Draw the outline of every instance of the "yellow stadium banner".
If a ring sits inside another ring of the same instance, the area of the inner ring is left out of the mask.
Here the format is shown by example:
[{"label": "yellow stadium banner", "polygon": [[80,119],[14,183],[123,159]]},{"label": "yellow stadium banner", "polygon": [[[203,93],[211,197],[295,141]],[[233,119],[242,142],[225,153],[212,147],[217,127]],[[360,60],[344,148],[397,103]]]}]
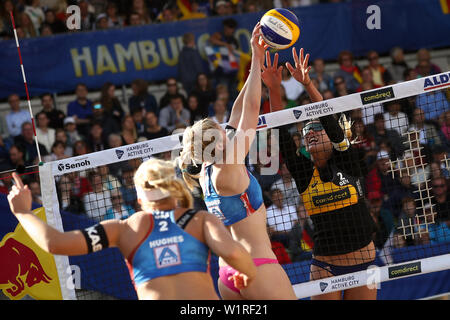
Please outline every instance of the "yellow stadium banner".
[{"label": "yellow stadium banner", "polygon": [[444,14],[449,14],[450,12],[450,0],[440,0],[441,7]]},{"label": "yellow stadium banner", "polygon": [[[27,295],[36,300],[62,300],[62,294],[54,257],[50,254],[42,250],[28,235],[19,223],[14,231],[6,234],[0,242],[0,288],[5,296],[12,300],[19,300],[23,298]],[[42,207],[32,211],[42,220],[46,221],[45,209]]]}]

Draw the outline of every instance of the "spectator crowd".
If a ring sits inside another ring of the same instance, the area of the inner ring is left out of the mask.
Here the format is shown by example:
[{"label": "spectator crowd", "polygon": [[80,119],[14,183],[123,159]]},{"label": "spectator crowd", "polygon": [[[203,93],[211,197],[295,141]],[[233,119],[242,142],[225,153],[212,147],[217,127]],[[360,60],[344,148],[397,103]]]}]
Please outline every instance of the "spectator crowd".
[{"label": "spectator crowd", "polygon": [[[116,96],[116,86],[111,83],[104,83],[97,100],[88,99],[89,88],[81,82],[74,89],[75,99],[68,104],[66,114],[56,104],[51,93],[40,96],[41,107],[35,115],[36,133],[40,143],[36,144],[29,112],[20,108],[20,95],[12,92],[7,99],[11,111],[0,122],[0,192],[7,193],[12,184],[9,171],[32,172],[32,167],[38,163],[38,149],[44,163],[167,136],[175,130],[185,128],[201,118],[210,117],[220,124],[227,122],[237,90],[237,74],[227,75],[206,69],[195,46],[194,34],[186,33],[183,37],[184,46],[179,58],[178,77],[165,79],[166,91],[159,100],[149,90],[150,81],[136,78],[130,85],[132,94],[126,102]],[[450,241],[450,171],[450,125],[449,90],[441,90],[353,110],[347,114],[352,121],[353,144],[363,155],[369,169],[365,182],[367,204],[376,226],[373,238],[378,250]],[[0,28],[3,38],[10,38],[7,13],[13,10],[23,37],[43,36],[68,31],[65,27],[65,8],[74,3],[80,6],[82,18],[82,31],[103,29],[227,15],[239,12],[250,12],[274,7],[275,2],[282,6],[310,4],[314,1],[190,1],[190,16],[184,15],[177,1],[56,1],[7,1],[2,1]],[[58,178],[58,195],[61,209],[97,220],[114,218],[123,219],[139,210],[133,186],[133,174],[139,164],[137,160],[100,167],[88,173],[69,173]],[[339,69],[332,75],[325,70],[327,62],[319,58],[312,61],[311,78],[326,100],[439,73],[441,69],[431,61],[430,51],[423,49],[418,50],[416,66],[406,63],[403,50],[398,47],[391,49],[390,66],[381,65],[377,51],[367,52],[365,68],[358,67],[351,51],[342,51],[337,58]],[[267,212],[267,225],[274,249],[281,262],[286,263],[310,259],[314,227],[307,214],[290,173],[280,158],[279,172],[269,176],[261,174],[262,164],[248,165],[262,186]],[[282,92],[286,108],[311,103],[303,87],[291,77],[282,63]],[[212,36],[211,43],[236,49],[239,44],[233,35],[237,22],[227,17],[224,21],[224,30]],[[38,174],[30,173],[27,177],[35,202],[42,204]],[[309,157],[300,135],[302,124],[298,123],[290,128],[299,152]],[[267,89],[263,88],[261,114],[270,111]],[[197,207],[202,207],[201,194],[195,194]],[[400,226],[412,225],[404,237]],[[269,141],[265,147],[271,153]]]}]

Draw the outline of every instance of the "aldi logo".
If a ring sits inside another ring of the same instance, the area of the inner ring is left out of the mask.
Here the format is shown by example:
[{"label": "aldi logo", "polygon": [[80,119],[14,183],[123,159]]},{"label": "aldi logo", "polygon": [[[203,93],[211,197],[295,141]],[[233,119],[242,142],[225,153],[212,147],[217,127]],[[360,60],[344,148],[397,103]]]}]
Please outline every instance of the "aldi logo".
[{"label": "aldi logo", "polygon": [[426,78],[425,77],[424,86],[424,91],[433,90],[431,89],[441,88],[445,87],[450,86],[450,73],[446,74],[442,74],[438,76],[434,76]]},{"label": "aldi logo", "polygon": [[181,259],[178,244],[173,244],[165,246],[159,247],[158,247],[154,249],[156,264],[158,268],[163,268],[177,265],[181,264]]}]

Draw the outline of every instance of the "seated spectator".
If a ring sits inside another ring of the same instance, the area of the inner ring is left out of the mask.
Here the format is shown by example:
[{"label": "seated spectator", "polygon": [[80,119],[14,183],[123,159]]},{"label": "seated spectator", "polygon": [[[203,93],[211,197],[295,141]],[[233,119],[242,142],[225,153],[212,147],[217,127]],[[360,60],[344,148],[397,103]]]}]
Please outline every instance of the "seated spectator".
[{"label": "seated spectator", "polygon": [[[234,51],[239,49],[239,43],[234,34],[236,30],[237,26],[237,21],[232,18],[227,18],[222,21],[223,28],[221,32],[216,32],[212,34],[208,41],[210,45],[218,47],[224,47],[228,49],[229,54],[234,54]],[[216,81],[216,85],[220,83],[225,84],[229,90],[230,98],[234,100],[237,95],[237,85],[238,83],[237,78],[238,68],[229,70],[226,70],[220,66],[214,69],[212,76]]]},{"label": "seated spectator", "polygon": [[407,81],[414,80],[418,78],[418,75],[415,69],[411,69],[409,68],[407,69],[406,69],[403,76],[404,76],[404,80]]},{"label": "seated spectator", "polygon": [[409,124],[408,118],[406,114],[400,111],[402,106],[398,100],[394,100],[389,102],[385,104],[387,111],[383,114],[385,121],[385,125],[386,129],[392,129],[397,131],[400,136],[401,136],[408,130]]},{"label": "seated spectator", "polygon": [[195,39],[195,35],[192,33],[185,33],[183,36],[183,47],[179,55],[178,66],[178,77],[183,86],[184,90],[189,94],[193,89],[197,79],[197,75],[205,72],[203,60],[200,55],[196,47]]},{"label": "seated spectator", "polygon": [[[26,122],[22,124],[22,131],[21,135],[14,137],[14,144],[21,145],[25,153],[24,152],[25,165],[28,166],[33,165],[35,161],[38,157],[38,153],[32,124],[30,122]],[[45,146],[38,142],[39,152],[42,157],[48,155],[48,153]]]},{"label": "seated spectator", "polygon": [[32,203],[34,203],[42,206],[43,205],[42,200],[41,190],[39,182],[35,180],[32,180],[28,182],[28,186],[31,192],[32,198]]},{"label": "seated spectator", "polygon": [[231,112],[233,104],[233,101],[230,100],[230,97],[228,89],[226,85],[222,84],[218,84],[216,87],[215,92],[216,99],[220,99],[224,101],[226,106],[227,110]]},{"label": "seated spectator", "polygon": [[88,149],[92,152],[96,152],[101,151],[107,149],[107,145],[106,136],[104,135],[104,131],[103,127],[102,122],[96,121],[91,125],[90,133],[87,139]]},{"label": "seated spectator", "polygon": [[280,172],[281,178],[274,183],[271,188],[272,190],[277,189],[283,194],[283,206],[293,206],[297,207],[299,204],[300,196],[297,189],[296,183],[288,169],[285,163],[282,163]]},{"label": "seated spectator", "polygon": [[5,170],[10,169],[9,166],[9,149],[11,146],[7,143],[5,143],[1,135],[0,136],[0,172],[4,171]]},{"label": "seated spectator", "polygon": [[95,14],[89,11],[89,2],[86,0],[81,0],[77,2],[80,9],[81,30],[84,31],[89,31],[94,29],[95,23]]},{"label": "seated spectator", "polygon": [[430,162],[436,162],[440,163],[441,168],[443,176],[447,179],[450,179],[450,169],[449,164],[450,160],[449,159],[450,157],[448,151],[442,146],[437,145],[432,149],[432,153]]},{"label": "seated spectator", "polygon": [[415,70],[420,77],[423,77],[431,75],[438,74],[442,72],[440,68],[435,64],[432,63],[430,53],[427,49],[423,48],[418,50],[417,55],[417,60],[418,62]]},{"label": "seated spectator", "polygon": [[275,255],[277,259],[279,264],[288,264],[292,263],[292,261],[287,251],[285,246],[280,242],[271,240],[271,248]]},{"label": "seated spectator", "polygon": [[373,80],[373,74],[371,69],[368,65],[362,69],[361,73],[362,81],[361,85],[357,88],[356,92],[360,92],[369,90],[381,87],[381,86],[376,84]]},{"label": "seated spectator", "polygon": [[95,21],[94,30],[105,30],[109,29],[108,20],[108,16],[104,13],[102,13],[97,16]]},{"label": "seated spectator", "polygon": [[442,91],[433,91],[421,94],[416,97],[416,107],[421,108],[425,113],[425,120],[436,121],[442,113],[450,109],[450,104],[445,95]]},{"label": "seated spectator", "polygon": [[401,163],[401,168],[405,168],[407,170],[408,174],[411,178],[411,184],[419,186],[425,183],[428,179],[430,175],[430,169],[429,165],[424,166],[419,163],[423,161],[419,156],[419,154],[409,150],[404,153],[403,157],[403,161]]},{"label": "seated spectator", "polygon": [[367,56],[369,63],[369,68],[371,71],[374,85],[379,86],[384,86],[390,83],[392,79],[392,77],[388,70],[383,66],[379,63],[379,56],[377,52],[375,51],[369,51],[368,55]]},{"label": "seated spectator", "polygon": [[141,26],[146,24],[144,19],[142,19],[140,15],[136,12],[132,12],[128,15],[127,20],[127,25],[130,26]]},{"label": "seated spectator", "polygon": [[26,151],[24,147],[19,144],[15,144],[10,147],[9,152],[9,157],[7,165],[5,167],[8,169],[17,169],[22,167],[23,169],[26,165],[25,158]]},{"label": "seated spectator", "polygon": [[370,135],[374,137],[375,143],[379,146],[384,140],[389,142],[393,152],[393,158],[397,158],[402,155],[405,149],[405,145],[403,143],[404,139],[400,136],[396,130],[387,129],[385,125],[384,115],[382,113],[378,113],[374,115],[374,123],[367,126],[368,131]]},{"label": "seated spectator", "polygon": [[61,110],[57,110],[54,106],[54,103],[52,95],[50,93],[46,93],[41,96],[41,103],[43,108],[42,108],[41,112],[44,112],[47,116],[49,120],[48,128],[49,127],[54,129],[63,128],[64,126],[64,121],[65,115]]},{"label": "seated spectator", "polygon": [[40,32],[40,36],[43,37],[49,36],[53,35],[53,32],[51,28],[48,24],[44,23],[43,23],[39,32]]},{"label": "seated spectator", "polygon": [[31,38],[38,37],[39,35],[39,28],[36,28],[29,14],[25,12],[21,12],[19,15],[19,19],[18,24],[20,27],[22,34],[23,38]]},{"label": "seated spectator", "polygon": [[181,15],[180,20],[185,20],[200,19],[207,18],[207,15],[199,10],[200,9],[199,6],[198,0],[189,1],[191,6],[190,11],[189,10],[185,10],[181,12]]},{"label": "seated spectator", "polygon": [[213,103],[216,99],[216,93],[213,88],[211,82],[206,73],[201,73],[197,75],[195,84],[192,93],[198,97],[198,101],[200,109],[202,113],[203,118],[205,118],[209,115],[208,110],[209,105]]},{"label": "seated spectator", "polygon": [[89,181],[86,177],[85,177],[80,174],[84,174],[84,172],[80,173],[81,172],[72,172],[68,174],[63,176],[63,177],[67,176],[68,177],[70,182],[69,186],[71,187],[71,194],[81,200],[88,193],[92,191],[92,187]]},{"label": "seated spectator", "polygon": [[79,140],[78,142],[77,140],[73,146],[73,157],[83,155],[90,153],[90,151],[85,141]]},{"label": "seated spectator", "polygon": [[189,95],[187,105],[188,105],[188,109],[191,115],[190,122],[191,125],[200,120],[208,116],[208,110],[201,110],[200,107],[198,96],[194,94],[190,94],[192,95]]},{"label": "seated spectator", "polygon": [[446,179],[442,177],[438,177],[431,180],[432,193],[433,197],[432,202],[435,206],[433,207],[435,212],[437,213],[436,219],[443,221],[449,220],[450,216],[450,195],[448,189],[448,183]]},{"label": "seated spectator", "polygon": [[140,21],[144,24],[148,24],[152,23],[152,18],[150,13],[144,0],[132,0],[131,12],[136,13],[139,15]]},{"label": "seated spectator", "polygon": [[355,92],[358,87],[362,81],[360,73],[360,70],[358,66],[354,64],[353,59],[353,54],[348,51],[342,51],[339,55],[338,60],[339,66],[340,64],[340,69],[334,74],[334,78],[338,77],[342,77],[346,84],[347,89],[351,92]]},{"label": "seated spectator", "polygon": [[160,13],[156,18],[156,22],[161,23],[165,23],[174,22],[178,20],[177,16],[178,16],[177,12],[177,8],[175,4],[169,2],[165,4]]},{"label": "seated spectator", "polygon": [[297,219],[297,210],[295,206],[284,205],[283,193],[278,189],[272,189],[270,193],[273,205],[267,208],[267,223],[270,231],[269,234],[271,241],[278,241],[282,243],[284,247],[289,247],[289,233]]},{"label": "seated spectator", "polygon": [[167,129],[159,125],[157,116],[152,112],[147,112],[145,116],[145,130],[143,134],[144,137],[148,140],[150,140],[160,138],[169,135],[169,133]]},{"label": "seated spectator", "polygon": [[441,131],[444,137],[447,141],[447,143],[450,143],[450,110],[448,110],[441,116],[442,120]]},{"label": "seated spectator", "polygon": [[86,215],[90,218],[98,222],[104,219],[107,209],[112,206],[111,200],[110,191],[103,188],[102,177],[98,172],[94,171],[90,171],[88,174],[88,179],[92,187],[92,192],[87,193],[83,198],[83,203],[86,210]]},{"label": "seated spectator", "polygon": [[119,100],[115,95],[115,91],[116,89],[115,85],[109,82],[103,84],[101,91],[101,96],[99,101],[101,105],[104,110],[104,114],[112,118],[116,123],[118,128],[120,128],[121,120],[124,116],[124,112],[121,104]]},{"label": "seated spectator", "polygon": [[122,220],[126,219],[134,213],[135,213],[134,209],[128,205],[124,203],[121,194],[119,190],[115,189],[111,191],[111,199],[112,205],[111,207],[107,209],[105,218],[102,220],[106,220],[113,219]]},{"label": "seated spectator", "polygon": [[376,195],[381,195],[385,201],[389,198],[390,192],[396,185],[396,181],[392,177],[391,171],[391,166],[389,158],[389,153],[384,150],[378,151],[376,165],[368,174],[366,178],[366,192],[369,199],[372,193]]},{"label": "seated spectator", "polygon": [[391,51],[391,65],[388,69],[389,73],[392,77],[392,82],[396,83],[401,82],[405,80],[404,74],[407,69],[409,68],[406,62],[405,62],[403,49],[399,47],[394,47]]},{"label": "seated spectator", "polygon": [[219,124],[227,123],[228,121],[229,115],[225,104],[223,100],[217,99],[214,103],[214,108],[213,106],[214,114],[211,118],[214,121]]},{"label": "seated spectator", "polygon": [[418,238],[419,237],[415,235],[419,232],[418,231],[417,227],[407,227],[417,225],[418,221],[416,215],[417,215],[416,204],[414,198],[408,197],[404,197],[401,202],[402,206],[402,209],[399,215],[399,221],[396,228],[401,228],[404,237],[405,237],[404,241],[406,246],[411,246],[419,244]]},{"label": "seated spectator", "polygon": [[182,96],[176,95],[171,98],[169,106],[162,109],[159,116],[159,125],[167,129],[170,133],[179,128],[185,128],[190,125],[190,111],[183,107],[183,101]]},{"label": "seated spectator", "polygon": [[160,109],[162,109],[169,105],[172,97],[181,97],[182,101],[182,105],[185,106],[186,104],[185,97],[180,91],[178,87],[178,83],[176,79],[172,77],[171,77],[166,80],[167,90],[163,96],[161,97],[159,105],[160,105]]},{"label": "seated spectator", "polygon": [[122,125],[122,130],[121,134],[124,146],[125,145],[132,144],[137,142],[138,135],[137,134],[136,125],[135,125],[133,117],[131,115],[127,115],[123,118]]},{"label": "seated spectator", "polygon": [[81,135],[86,136],[89,134],[90,124],[90,117],[92,116],[93,102],[87,98],[88,93],[88,89],[85,84],[79,83],[76,87],[75,91],[76,99],[68,104],[67,109],[67,117],[73,117],[77,126],[77,130],[79,131]]},{"label": "seated spectator", "polygon": [[214,8],[214,15],[221,16],[225,16],[233,14],[231,3],[227,0],[220,0],[216,2]]},{"label": "seated spectator", "polygon": [[310,260],[312,257],[312,250],[314,246],[313,240],[313,234],[314,230],[312,220],[308,216],[305,207],[301,202],[297,208],[297,220],[289,233],[289,244],[288,251],[292,261],[297,262],[306,260]]},{"label": "seated spectator", "polygon": [[281,83],[285,90],[287,99],[290,100],[294,101],[298,99],[305,90],[303,86],[293,77],[292,78],[291,74],[288,69],[284,66],[283,65],[282,74],[282,79]]},{"label": "seated spectator", "polygon": [[112,192],[112,190],[119,190],[122,185],[121,184],[119,180],[114,175],[110,174],[110,169],[108,165],[98,166],[98,171],[101,177],[102,177],[103,187],[104,190],[108,190]]},{"label": "seated spectator", "polygon": [[107,18],[107,27],[110,28],[120,28],[124,26],[124,21],[122,17],[118,15],[118,10],[117,5],[113,2],[109,2],[106,6],[106,10],[105,10]]},{"label": "seated spectator", "polygon": [[[67,29],[63,22],[56,17],[55,11],[51,9],[47,9],[45,12],[45,24],[49,26],[52,32],[52,34],[63,33],[67,31]],[[42,31],[41,34],[42,36]]]},{"label": "seated spectator", "polygon": [[61,141],[56,140],[53,144],[51,148],[51,153],[47,156],[44,157],[44,161],[47,162],[55,161],[64,159],[70,157],[65,154],[66,147],[65,144]]},{"label": "seated spectator", "polygon": [[417,186],[413,185],[411,182],[411,177],[408,173],[408,170],[404,168],[396,172],[395,181],[396,183],[389,192],[389,198],[384,202],[383,206],[389,210],[393,215],[394,217],[398,218],[402,209],[401,205],[402,203],[402,199],[408,197],[408,198],[419,199],[420,197]]},{"label": "seated spectator", "polygon": [[319,58],[313,61],[313,69],[311,73],[310,71],[310,77],[311,79],[315,79],[319,82],[318,83],[317,89],[322,92],[326,90],[333,90],[334,86],[333,85],[333,80],[332,76],[325,72],[325,64],[323,59]]},{"label": "seated spectator", "polygon": [[334,79],[334,87],[335,91],[334,95],[337,97],[345,96],[352,93],[352,91],[348,89],[347,85],[345,81],[345,78],[341,76],[336,76]]},{"label": "seated spectator", "polygon": [[123,143],[121,135],[112,133],[108,137],[108,144],[109,148],[117,148],[123,146]]},{"label": "seated spectator", "polygon": [[143,109],[147,112],[151,111],[155,113],[155,114],[159,114],[159,108],[156,99],[153,95],[148,92],[148,84],[146,80],[140,79],[135,79],[131,84],[131,88],[133,93],[129,100],[129,110],[131,115],[135,109]]},{"label": "seated spectator", "polygon": [[67,145],[68,139],[66,132],[65,133],[64,129],[56,129],[55,134],[55,142],[57,142],[58,141],[63,143],[65,147],[64,153],[67,157],[71,157],[73,153],[73,149],[72,146],[69,146]]},{"label": "seated spectator", "polygon": [[21,130],[23,123],[30,121],[31,117],[29,111],[21,110],[20,105],[20,97],[16,94],[13,93],[8,96],[8,102],[10,106],[11,111],[6,115],[6,122],[9,134],[13,138],[21,134]]},{"label": "seated spectator", "polygon": [[376,159],[377,152],[377,148],[374,137],[370,135],[365,125],[361,118],[355,118],[352,128],[352,134],[353,132],[352,139],[353,139],[352,144],[353,147],[359,149],[364,153],[364,157],[369,167]]},{"label": "seated spectator", "polygon": [[73,182],[70,175],[62,175],[58,183],[58,201],[60,206],[60,210],[70,212],[76,214],[81,214],[85,212],[84,204],[79,196],[75,195],[71,186]]},{"label": "seated spectator", "polygon": [[0,170],[0,194],[7,195],[8,195],[13,185],[13,180],[10,172],[1,172]]},{"label": "seated spectator", "polygon": [[136,108],[131,115],[135,124],[138,137],[143,135],[145,131],[145,129],[144,116],[146,112],[140,108]]},{"label": "seated spectator", "polygon": [[425,122],[425,114],[423,110],[419,108],[414,108],[413,115],[411,120],[411,124],[409,127],[408,131],[419,131],[419,142],[421,145],[430,149],[436,145],[441,145],[442,143],[439,136],[438,132],[435,127],[435,126]]},{"label": "seated spectator", "polygon": [[374,192],[368,195],[369,204],[368,207],[373,220],[375,224],[375,231],[373,235],[373,239],[375,246],[377,250],[382,250],[385,246],[386,242],[389,238],[394,228],[394,221],[391,213],[387,210],[382,207],[382,199],[383,195],[380,193]]},{"label": "seated spectator", "polygon": [[48,154],[49,153],[51,152],[52,146],[55,141],[55,129],[49,128],[48,126],[50,121],[47,116],[44,112],[39,112],[36,116],[36,133],[39,143],[41,143],[46,149]]},{"label": "seated spectator", "polygon": [[66,134],[67,138],[67,146],[73,148],[74,144],[78,141],[83,140],[83,136],[78,132],[76,123],[74,118],[72,117],[66,117],[64,120],[64,130]]},{"label": "seated spectator", "polygon": [[120,190],[123,200],[125,204],[131,207],[136,211],[140,211],[140,206],[137,201],[137,196],[134,185],[134,176],[135,170],[130,166],[122,167],[122,172],[121,179],[122,186]]}]

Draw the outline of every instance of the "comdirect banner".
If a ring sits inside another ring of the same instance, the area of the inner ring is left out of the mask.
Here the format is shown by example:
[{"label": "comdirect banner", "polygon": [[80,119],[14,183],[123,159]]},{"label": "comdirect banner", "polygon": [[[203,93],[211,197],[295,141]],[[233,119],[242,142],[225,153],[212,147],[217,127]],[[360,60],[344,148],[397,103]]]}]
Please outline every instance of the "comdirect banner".
[{"label": "comdirect banner", "polygon": [[[117,85],[128,84],[134,79],[139,78],[153,81],[166,79],[171,76],[177,76],[178,57],[182,47],[182,35],[187,32],[191,32],[196,36],[197,46],[207,65],[206,55],[204,49],[211,34],[222,30],[222,18],[202,19],[101,31],[72,33],[32,39],[19,39],[29,91],[32,96],[48,92],[59,93],[73,91],[76,84],[82,82],[92,89],[97,89],[105,82],[109,81]],[[450,28],[450,16],[439,0],[398,0],[394,1],[376,0],[334,4],[322,4],[306,7],[290,8],[300,20],[300,37],[295,45],[298,49],[303,46],[312,58],[336,59],[341,50],[350,50],[357,56],[365,55],[370,49],[386,54],[393,46],[399,46],[407,50],[416,50],[422,47],[432,48],[448,46],[450,42],[448,35]],[[25,94],[15,40],[0,41],[0,98],[4,98],[12,93]],[[249,54],[249,41],[252,29],[265,12],[229,16],[239,23],[235,34],[241,45],[240,50]],[[280,51],[281,61],[291,60],[291,49]]]}]

